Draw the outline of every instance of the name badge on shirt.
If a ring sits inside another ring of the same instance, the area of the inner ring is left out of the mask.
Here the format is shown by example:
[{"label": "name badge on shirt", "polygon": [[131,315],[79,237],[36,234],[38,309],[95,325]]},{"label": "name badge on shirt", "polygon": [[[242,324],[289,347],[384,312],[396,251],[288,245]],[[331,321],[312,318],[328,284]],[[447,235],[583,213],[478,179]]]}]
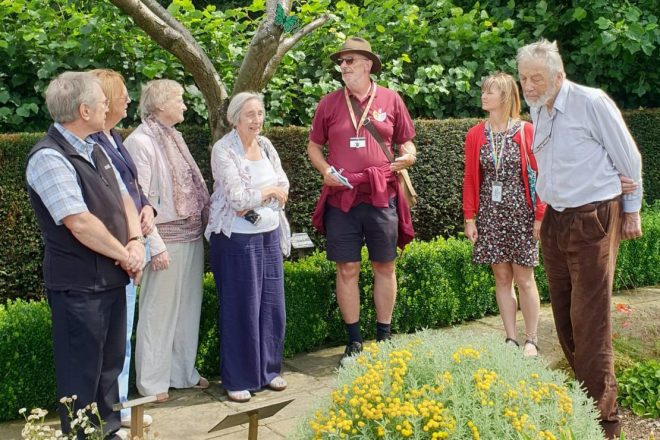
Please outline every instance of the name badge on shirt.
[{"label": "name badge on shirt", "polygon": [[352,148],[362,148],[366,147],[366,138],[364,137],[351,137],[349,141],[349,147]]},{"label": "name badge on shirt", "polygon": [[502,195],[503,187],[501,182],[495,181],[492,185],[492,201],[498,203],[502,201]]}]

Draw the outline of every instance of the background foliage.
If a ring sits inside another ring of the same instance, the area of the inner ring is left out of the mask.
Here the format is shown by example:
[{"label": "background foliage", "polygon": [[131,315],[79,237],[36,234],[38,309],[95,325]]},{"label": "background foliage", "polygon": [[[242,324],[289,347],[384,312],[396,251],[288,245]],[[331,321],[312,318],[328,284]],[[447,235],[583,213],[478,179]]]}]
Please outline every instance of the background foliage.
[{"label": "background foliage", "polygon": [[[419,202],[413,211],[413,220],[418,239],[429,240],[439,236],[448,237],[462,232],[462,200],[463,148],[464,138],[468,128],[476,123],[477,119],[453,119],[439,121],[421,120],[415,121],[417,133],[418,162],[411,170],[411,176],[419,195]],[[22,134],[0,135],[0,220],[4,227],[0,229],[0,243],[4,244],[0,257],[0,300],[38,295],[41,290],[41,263],[42,257],[41,240],[24,185],[24,174],[27,153],[43,134]],[[295,127],[281,128],[275,127],[265,133],[277,148],[285,171],[292,183],[286,212],[294,232],[308,232],[317,245],[323,248],[324,238],[315,233],[311,224],[311,216],[319,194],[322,182],[319,174],[311,165],[306,155],[307,129]],[[638,144],[644,160],[643,165],[645,197],[648,203],[660,198],[660,148],[656,140],[660,138],[660,110],[628,111],[624,116]],[[208,129],[187,125],[180,128],[210,187],[212,183],[208,147],[210,140]],[[643,281],[637,280],[626,285],[649,285]],[[620,258],[620,265],[628,264]],[[629,264],[638,264],[636,259]]]},{"label": "background foliage", "polygon": [[[660,73],[655,62],[660,54],[657,0],[597,0],[561,2],[485,0],[478,2],[463,0],[338,0],[301,0],[295,2],[295,13],[304,24],[327,10],[332,12],[332,22],[304,39],[288,53],[265,91],[270,125],[308,125],[320,96],[340,86],[339,76],[327,58],[350,34],[368,38],[385,63],[379,82],[400,92],[415,118],[473,117],[479,114],[480,78],[499,69],[514,73],[515,49],[542,36],[559,41],[569,79],[606,89],[623,108],[660,106]],[[61,71],[109,67],[125,74],[131,98],[138,99],[140,83],[163,76],[185,83],[190,111],[189,120],[202,125],[207,113],[201,94],[175,58],[152,42],[141,30],[108,1],[76,0],[0,0],[0,132],[36,131],[45,129],[49,118],[41,97],[49,80]],[[213,61],[222,79],[231,87],[250,40],[263,14],[264,0],[226,2],[177,0],[164,3],[192,32]],[[135,105],[126,124],[135,125]]]}]

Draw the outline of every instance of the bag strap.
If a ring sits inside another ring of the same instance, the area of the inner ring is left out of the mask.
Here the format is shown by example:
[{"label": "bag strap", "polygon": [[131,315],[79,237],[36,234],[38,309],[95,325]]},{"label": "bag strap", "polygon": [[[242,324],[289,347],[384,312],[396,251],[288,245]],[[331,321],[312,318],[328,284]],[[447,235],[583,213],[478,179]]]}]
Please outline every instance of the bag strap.
[{"label": "bag strap", "polygon": [[[390,151],[386,146],[382,137],[375,126],[371,122],[369,118],[367,117],[362,125],[367,129],[377,142],[383,151],[388,160],[392,163],[395,161],[394,157]],[[351,95],[350,101],[354,111],[358,119],[361,119],[363,112],[355,98]]]}]

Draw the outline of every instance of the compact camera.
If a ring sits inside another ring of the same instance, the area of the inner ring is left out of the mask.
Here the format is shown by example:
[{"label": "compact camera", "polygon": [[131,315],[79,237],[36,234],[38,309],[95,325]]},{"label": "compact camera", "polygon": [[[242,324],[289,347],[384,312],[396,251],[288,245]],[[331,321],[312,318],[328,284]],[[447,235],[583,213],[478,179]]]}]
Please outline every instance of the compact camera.
[{"label": "compact camera", "polygon": [[255,210],[252,209],[245,213],[244,218],[246,220],[256,226],[259,224],[262,218],[261,217]]}]

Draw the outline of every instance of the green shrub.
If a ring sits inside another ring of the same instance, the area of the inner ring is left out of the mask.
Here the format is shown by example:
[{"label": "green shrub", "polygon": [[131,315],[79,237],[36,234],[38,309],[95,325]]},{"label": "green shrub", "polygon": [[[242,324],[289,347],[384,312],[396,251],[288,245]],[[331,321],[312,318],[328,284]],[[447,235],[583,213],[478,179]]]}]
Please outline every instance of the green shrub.
[{"label": "green shrub", "polygon": [[24,300],[9,301],[4,305],[0,304],[0,397],[0,421],[18,418],[18,410],[23,407],[54,407],[56,400],[54,360],[52,354],[51,315],[49,305],[44,301],[25,301]]},{"label": "green shrub", "polygon": [[340,370],[336,389],[315,408],[309,409],[293,438],[306,439],[325,439],[348,438],[355,439],[448,438],[460,440],[475,439],[556,438],[570,434],[581,440],[602,439],[595,406],[576,381],[570,381],[563,372],[549,370],[540,359],[524,358],[519,350],[504,345],[497,336],[456,331],[448,332],[423,331],[417,334],[396,338],[386,343],[368,345],[355,361]]},{"label": "green shrub", "polygon": [[[411,211],[418,240],[431,240],[439,236],[448,237],[462,232],[462,204],[463,142],[468,128],[476,123],[477,119],[454,119],[437,121],[416,120],[417,136],[415,140],[419,149],[418,162],[411,170],[411,175],[419,195],[419,204]],[[0,241],[7,251],[0,253],[0,300],[17,297],[30,297],[41,293],[41,263],[42,257],[41,240],[24,187],[24,173],[27,153],[41,136],[34,134],[0,135],[0,211],[0,218],[4,227],[0,229]],[[307,232],[320,250],[324,248],[324,238],[315,232],[311,224],[311,218],[322,184],[321,176],[312,166],[306,155],[307,129],[297,127],[271,128],[265,133],[277,148],[291,185],[287,214],[294,232]],[[624,116],[638,142],[643,157],[645,198],[649,204],[660,198],[660,148],[655,140],[660,137],[660,110],[626,111]],[[210,167],[209,132],[205,127],[181,126],[181,130],[209,186],[213,183]],[[649,270],[657,265],[659,253],[651,247],[648,253],[638,255],[645,259],[643,272],[622,262],[624,269],[618,272],[623,278],[617,278],[617,288],[659,283],[657,271]],[[646,246],[637,241],[625,243],[622,248]],[[544,284],[542,273],[537,270],[537,283]],[[654,236],[649,243],[659,246],[658,236]],[[131,130],[122,130],[124,136]]]},{"label": "green shrub", "polygon": [[218,318],[219,310],[216,289],[214,279],[211,273],[204,274],[203,291],[203,297],[200,320],[199,339],[197,354],[196,366],[202,376],[209,377],[215,377],[219,375],[219,349],[218,326]]},{"label": "green shrub", "polygon": [[619,391],[618,399],[621,405],[629,408],[637,415],[641,417],[649,417],[656,418],[660,417],[660,362],[657,360],[648,360],[638,363],[633,367],[624,371],[618,379]]}]

